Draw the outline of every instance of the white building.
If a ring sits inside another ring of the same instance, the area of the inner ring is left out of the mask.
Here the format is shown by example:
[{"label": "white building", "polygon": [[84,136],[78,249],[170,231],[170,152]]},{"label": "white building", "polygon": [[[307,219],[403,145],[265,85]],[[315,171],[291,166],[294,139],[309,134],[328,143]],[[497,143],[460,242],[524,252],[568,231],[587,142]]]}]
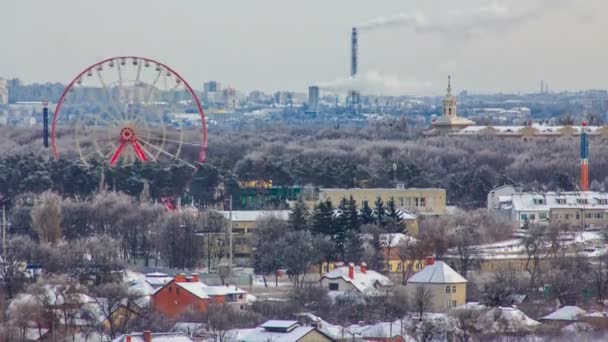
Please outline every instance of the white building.
[{"label": "white building", "polygon": [[355,267],[352,263],[347,266],[341,266],[323,275],[320,281],[322,287],[327,288],[332,295],[337,295],[342,293],[351,292],[359,294],[372,296],[384,293],[385,290],[393,284],[389,278],[373,270],[367,270],[365,262],[359,266]]},{"label": "white building", "polygon": [[406,288],[408,295],[415,300],[418,296],[419,287],[430,294],[429,302],[430,300],[428,311],[437,312],[447,312],[449,309],[466,304],[466,286],[467,280],[459,274],[444,262],[432,260],[423,270],[415,274],[409,278]]},{"label": "white building", "polygon": [[511,185],[503,185],[493,189],[488,193],[487,198],[487,209],[490,210],[497,209],[500,203],[499,197],[512,195],[518,193],[517,189]]},{"label": "white building", "polygon": [[559,223],[568,224],[586,229],[607,227],[608,214],[608,193],[589,191],[584,192],[552,192],[538,193],[534,192],[518,193],[498,197],[499,204],[496,209],[512,219],[521,229],[530,224],[540,224]]}]

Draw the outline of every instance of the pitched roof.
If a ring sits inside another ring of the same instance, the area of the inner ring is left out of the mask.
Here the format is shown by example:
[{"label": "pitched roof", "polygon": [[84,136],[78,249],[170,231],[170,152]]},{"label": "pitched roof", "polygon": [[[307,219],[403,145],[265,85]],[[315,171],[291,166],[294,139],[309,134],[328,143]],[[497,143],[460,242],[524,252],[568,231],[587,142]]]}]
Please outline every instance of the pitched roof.
[{"label": "pitched roof", "polygon": [[[248,222],[255,221],[262,218],[269,217],[275,217],[282,220],[287,220],[291,211],[287,210],[239,210],[237,211],[232,211],[232,220],[235,222]],[[217,213],[221,214],[226,219],[230,219],[230,211],[218,211]]]},{"label": "pitched roof", "polygon": [[444,284],[461,283],[465,283],[468,281],[459,274],[448,265],[442,261],[435,261],[432,265],[428,265],[421,271],[415,274],[409,278],[408,283],[429,283]]},{"label": "pitched roof", "polygon": [[578,321],[578,315],[583,315],[587,312],[577,306],[565,306],[561,308],[546,316],[541,318],[541,320],[548,320],[571,321]]},{"label": "pitched roof", "polygon": [[[193,340],[189,337],[181,333],[152,333],[151,338],[152,342],[192,342]],[[130,336],[131,338],[131,342],[145,342],[143,337],[143,333],[132,333],[130,334],[122,335],[111,341],[114,342],[124,342],[128,339],[125,337]]]},{"label": "pitched roof", "polygon": [[209,286],[201,282],[174,282],[176,286],[178,286],[189,292],[195,296],[201,299],[207,299],[213,296],[224,296],[234,294],[246,294],[247,292],[233,285],[225,286]]},{"label": "pitched roof", "polygon": [[390,286],[391,282],[389,278],[373,270],[366,270],[366,273],[362,273],[359,267],[355,267],[353,280],[349,276],[349,266],[342,266],[336,268],[330,272],[326,273],[322,278],[333,279],[341,279],[353,285],[360,293],[371,295],[376,293],[377,291],[374,285],[378,283],[383,286]]},{"label": "pitched roof", "polygon": [[253,329],[240,329],[229,331],[226,336],[228,341],[245,342],[265,342],[269,341],[278,342],[293,342],[300,341],[305,336],[313,331],[317,331],[320,334],[326,336],[329,340],[333,340],[329,336],[315,328],[308,326],[306,327],[298,326],[287,332],[281,332],[269,331],[261,326]]}]

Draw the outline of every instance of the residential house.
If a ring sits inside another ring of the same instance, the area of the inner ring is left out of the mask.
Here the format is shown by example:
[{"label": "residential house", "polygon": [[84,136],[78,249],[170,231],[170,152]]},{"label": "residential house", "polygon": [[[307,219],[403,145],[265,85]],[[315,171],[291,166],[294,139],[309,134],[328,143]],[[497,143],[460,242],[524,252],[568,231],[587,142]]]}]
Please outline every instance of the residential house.
[{"label": "residential house", "polygon": [[431,257],[423,270],[410,277],[406,286],[406,290],[410,298],[416,298],[419,287],[430,293],[430,306],[428,311],[435,312],[447,312],[449,309],[466,304],[466,286],[467,280],[459,274],[443,261],[436,261]]},{"label": "residential house", "polygon": [[265,342],[269,341],[282,342],[330,342],[335,341],[332,337],[311,326],[301,326],[297,321],[275,320],[269,320],[257,328],[249,329],[239,329],[228,332],[226,340],[233,342]]},{"label": "residential house", "polygon": [[490,210],[497,209],[500,203],[499,197],[504,196],[510,196],[519,192],[517,190],[513,185],[501,185],[503,186],[496,187],[489,192],[487,196],[487,209]]},{"label": "residential house", "polygon": [[340,266],[322,276],[320,282],[322,287],[328,289],[331,294],[337,294],[349,292],[372,296],[384,293],[392,284],[391,280],[387,277],[373,270],[367,270],[366,264],[364,263],[357,267],[352,263],[347,266]]},{"label": "residential house", "polygon": [[175,317],[182,314],[193,313],[204,313],[210,304],[224,304],[233,305],[238,309],[244,309],[246,305],[246,291],[240,289],[235,286],[230,285],[220,286],[209,286],[199,281],[198,274],[194,273],[190,277],[186,277],[185,274],[179,274],[172,280],[156,291],[151,299],[151,303],[154,310],[169,317]]},{"label": "residential house", "polygon": [[550,314],[539,319],[544,322],[565,323],[570,323],[578,321],[586,314],[586,311],[577,306],[563,306]]}]

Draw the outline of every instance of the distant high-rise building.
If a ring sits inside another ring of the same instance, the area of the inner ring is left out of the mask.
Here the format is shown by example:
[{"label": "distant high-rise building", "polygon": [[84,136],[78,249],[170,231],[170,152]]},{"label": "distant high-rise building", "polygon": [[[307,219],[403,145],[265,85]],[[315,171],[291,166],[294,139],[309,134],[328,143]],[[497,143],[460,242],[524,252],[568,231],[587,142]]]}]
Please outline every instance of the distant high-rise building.
[{"label": "distant high-rise building", "polygon": [[222,102],[225,108],[228,108],[232,109],[236,108],[237,103],[236,96],[236,90],[233,88],[229,87],[222,90]]},{"label": "distant high-rise building", "polygon": [[8,104],[8,80],[1,78],[0,79],[0,104]]},{"label": "distant high-rise building", "polygon": [[214,81],[209,81],[204,83],[204,93],[203,91],[204,98],[208,103],[212,104],[216,104],[220,102],[221,100],[221,91],[222,91],[220,82]]},{"label": "distant high-rise building", "polygon": [[318,112],[319,102],[319,94],[320,94],[318,86],[310,86],[308,89],[308,103],[309,111],[311,111]]}]

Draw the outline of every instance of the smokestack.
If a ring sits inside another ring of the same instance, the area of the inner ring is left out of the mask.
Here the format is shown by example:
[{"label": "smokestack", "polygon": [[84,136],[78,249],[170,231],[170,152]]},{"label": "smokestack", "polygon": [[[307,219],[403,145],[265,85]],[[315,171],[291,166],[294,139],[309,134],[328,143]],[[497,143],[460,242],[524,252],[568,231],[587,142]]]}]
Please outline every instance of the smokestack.
[{"label": "smokestack", "polygon": [[581,191],[588,191],[589,186],[588,185],[589,181],[588,170],[589,143],[586,131],[587,122],[583,121],[581,126],[580,143],[581,158],[580,171],[580,185]]},{"label": "smokestack", "polygon": [[353,26],[352,30],[351,43],[351,74],[350,72],[351,77],[355,77],[357,73],[358,45],[358,39],[357,28]]},{"label": "smokestack", "polygon": [[[356,77],[358,69],[358,35],[357,28],[353,26],[352,30],[351,41],[351,70],[350,75],[353,79]],[[358,103],[359,94],[355,90],[351,90],[349,95],[352,108],[356,110]]]},{"label": "smokestack", "polygon": [[43,103],[43,144],[45,148],[49,148],[48,137],[48,125],[49,121],[48,112],[48,102],[45,100]]},{"label": "smokestack", "polygon": [[144,331],[143,332],[143,337],[145,342],[151,342],[152,338],[151,339],[152,335],[151,337],[151,332],[152,331],[146,330]]},{"label": "smokestack", "polygon": [[354,263],[349,263],[349,277],[351,280],[354,279]]}]

